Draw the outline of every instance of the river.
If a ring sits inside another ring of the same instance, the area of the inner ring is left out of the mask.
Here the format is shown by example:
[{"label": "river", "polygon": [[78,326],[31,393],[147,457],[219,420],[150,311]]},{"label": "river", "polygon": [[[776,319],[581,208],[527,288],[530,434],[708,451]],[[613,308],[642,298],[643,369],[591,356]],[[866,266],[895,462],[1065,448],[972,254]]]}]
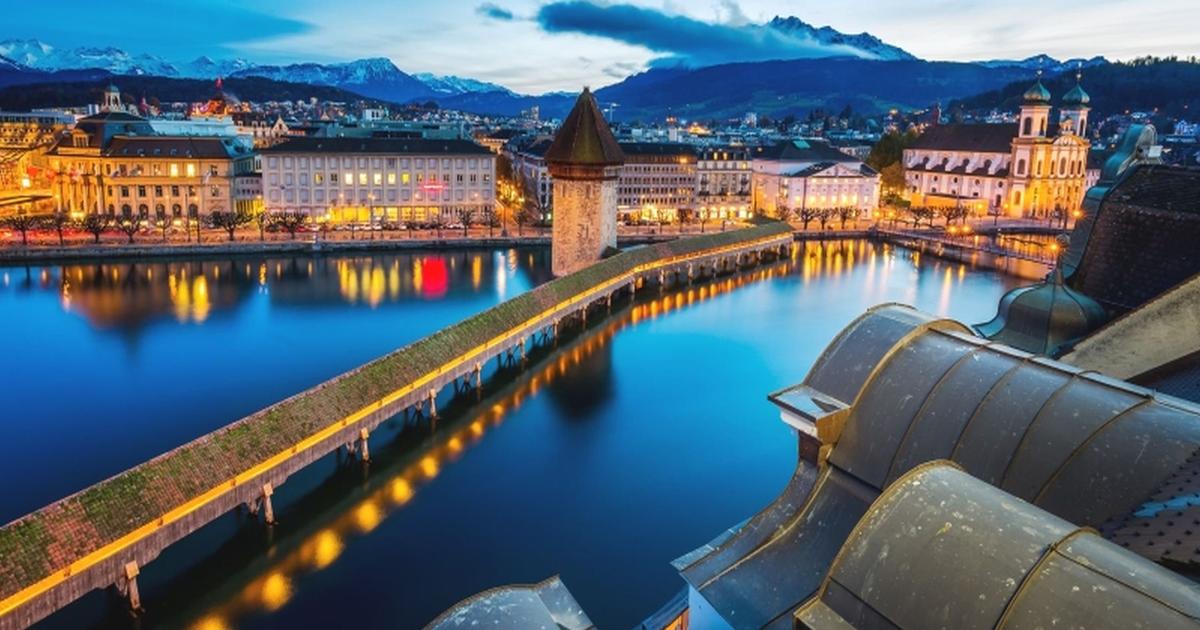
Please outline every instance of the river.
[{"label": "river", "polygon": [[[495,585],[539,581],[557,572],[600,628],[623,628],[638,623],[683,586],[669,562],[758,511],[784,487],[795,464],[796,444],[765,394],[801,380],[816,356],[841,328],[871,305],[895,300],[975,324],[993,316],[999,297],[1019,280],[868,241],[798,243],[792,258],[727,280],[659,295],[655,290],[563,342],[557,353],[535,356],[524,372],[493,377],[480,400],[463,400],[446,408],[437,426],[394,419],[373,436],[371,465],[329,457],[288,480],[275,495],[279,524],[268,530],[242,513],[221,518],[145,566],[140,581],[147,611],[139,627],[263,628],[304,626],[419,627],[459,599]],[[5,419],[0,425],[0,473],[8,480],[0,514],[6,521],[548,280],[548,251],[533,249],[303,258],[268,257],[0,268],[0,322],[9,333],[0,360]],[[93,593],[45,621],[44,627],[135,627],[105,593]]]}]

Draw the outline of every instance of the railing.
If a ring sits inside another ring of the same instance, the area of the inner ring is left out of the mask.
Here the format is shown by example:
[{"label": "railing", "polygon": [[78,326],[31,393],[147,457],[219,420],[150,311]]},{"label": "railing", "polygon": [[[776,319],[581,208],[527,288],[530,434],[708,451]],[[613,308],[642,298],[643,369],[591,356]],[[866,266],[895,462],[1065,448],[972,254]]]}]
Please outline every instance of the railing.
[{"label": "railing", "polygon": [[242,503],[251,502],[295,472],[408,407],[436,397],[436,392],[469,370],[525,342],[525,337],[656,271],[675,269],[709,259],[774,249],[791,242],[790,227],[780,222],[750,228],[661,243],[618,254],[573,274],[555,280],[115,476],[0,528],[0,629],[30,624],[92,589],[120,582],[122,571],[153,559],[162,549]]}]

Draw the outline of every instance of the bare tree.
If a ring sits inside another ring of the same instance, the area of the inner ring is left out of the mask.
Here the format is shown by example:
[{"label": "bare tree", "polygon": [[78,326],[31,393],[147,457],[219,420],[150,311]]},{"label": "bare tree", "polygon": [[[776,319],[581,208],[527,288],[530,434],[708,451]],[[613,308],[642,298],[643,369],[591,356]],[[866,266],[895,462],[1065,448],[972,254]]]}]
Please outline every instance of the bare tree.
[{"label": "bare tree", "polygon": [[808,230],[810,222],[821,217],[822,209],[811,207],[802,207],[796,212],[802,224],[804,230]]},{"label": "bare tree", "polygon": [[840,226],[842,230],[846,230],[846,224],[852,219],[857,219],[860,213],[859,209],[857,207],[849,206],[844,206],[836,209],[836,214],[840,222]]},{"label": "bare tree", "polygon": [[444,215],[441,211],[435,211],[431,217],[431,221],[436,233],[436,238],[440,241],[442,238],[442,230],[446,227],[447,221]]},{"label": "bare tree", "polygon": [[254,214],[253,220],[259,229],[260,235],[260,241],[265,241],[265,235],[267,227],[273,223],[271,217],[264,208],[258,212]]},{"label": "bare tree", "polygon": [[456,215],[462,227],[463,237],[466,238],[469,236],[469,228],[474,217],[474,209],[467,207],[460,207],[455,210]]},{"label": "bare tree", "polygon": [[46,227],[55,231],[57,235],[60,246],[65,246],[65,229],[73,223],[68,212],[59,210],[44,218],[43,222]]},{"label": "bare tree", "polygon": [[822,231],[826,230],[828,222],[832,219],[835,213],[835,210],[831,208],[824,208],[819,211],[817,217]]},{"label": "bare tree", "polygon": [[496,227],[498,220],[497,213],[494,207],[490,205],[485,206],[481,212],[484,221],[488,228],[488,234],[489,238],[494,237],[494,228]]},{"label": "bare tree", "polygon": [[306,214],[294,212],[287,212],[270,215],[270,222],[274,225],[288,233],[290,238],[294,241],[299,230],[307,223],[309,218]]},{"label": "bare tree", "polygon": [[216,211],[211,213],[210,219],[214,227],[223,229],[227,232],[229,242],[235,241],[235,233],[237,229],[254,221],[254,217],[250,212],[243,210],[235,210],[231,211]]},{"label": "bare tree", "polygon": [[118,225],[118,230],[126,235],[130,244],[134,243],[134,237],[141,228],[141,223],[138,218],[130,217],[125,217]]},{"label": "bare tree", "polygon": [[111,216],[99,213],[90,213],[85,215],[79,223],[81,229],[89,233],[93,236],[95,244],[99,244],[101,235],[111,228],[113,221]]},{"label": "bare tree", "polygon": [[3,225],[20,233],[23,247],[28,245],[28,232],[36,227],[39,222],[37,217],[29,214],[19,214],[7,217],[3,219]]}]

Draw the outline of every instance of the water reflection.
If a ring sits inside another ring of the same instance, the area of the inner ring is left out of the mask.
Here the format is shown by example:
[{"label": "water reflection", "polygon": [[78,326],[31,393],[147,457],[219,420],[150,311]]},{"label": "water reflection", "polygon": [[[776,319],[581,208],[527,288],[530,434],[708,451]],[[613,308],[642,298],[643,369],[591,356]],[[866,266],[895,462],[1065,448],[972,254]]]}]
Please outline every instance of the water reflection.
[{"label": "water reflection", "polygon": [[[445,468],[452,465],[521,407],[546,391],[565,417],[581,417],[612,394],[612,339],[623,329],[663,317],[675,311],[686,309],[750,284],[789,274],[794,263],[788,260],[702,286],[679,289],[620,309],[615,314],[555,351],[539,354],[528,369],[480,404],[468,406],[459,414],[445,416],[433,430],[432,437],[401,457],[400,463],[382,470],[373,468],[365,497],[320,515],[288,515],[306,521],[316,518],[321,524],[297,543],[280,542],[267,553],[283,547],[291,548],[245,579],[232,595],[207,608],[196,621],[187,622],[196,630],[216,630],[234,627],[246,617],[277,611],[302,587],[306,577],[332,565],[352,540],[370,533],[433,483]],[[597,375],[609,381],[588,392],[587,382]],[[405,426],[404,432],[425,432],[426,426]]]},{"label": "water reflection", "polygon": [[95,329],[135,331],[157,320],[169,317],[179,324],[202,324],[213,315],[239,307],[251,294],[264,293],[274,305],[293,306],[329,304],[363,305],[373,308],[410,299],[438,300],[483,290],[485,277],[494,280],[498,294],[505,295],[507,276],[519,272],[529,275],[535,284],[548,280],[544,250],[522,252],[511,250],[500,252],[426,253],[327,257],[296,256],[177,261],[134,261],[0,269],[0,290],[57,292],[63,310],[80,315]]}]

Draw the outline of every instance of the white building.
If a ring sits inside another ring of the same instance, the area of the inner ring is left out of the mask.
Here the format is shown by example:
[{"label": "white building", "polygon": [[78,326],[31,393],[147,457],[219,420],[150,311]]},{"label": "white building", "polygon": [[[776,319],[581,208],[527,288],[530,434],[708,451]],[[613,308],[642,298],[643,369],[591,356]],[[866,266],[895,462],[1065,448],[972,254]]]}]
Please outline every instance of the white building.
[{"label": "white building", "polygon": [[752,154],[753,186],[753,203],[755,210],[771,216],[779,217],[781,208],[787,208],[794,212],[812,208],[827,209],[856,206],[867,218],[878,205],[880,192],[880,175],[856,158],[841,151],[820,140],[801,139],[778,143],[772,146],[755,148]]},{"label": "white building", "polygon": [[697,176],[695,209],[699,215],[710,219],[747,218],[751,213],[752,175],[749,149],[744,147],[705,147],[697,150]]},{"label": "white building", "polygon": [[486,147],[463,140],[345,138],[297,138],[262,150],[262,163],[264,204],[268,212],[298,212],[337,223],[378,221],[399,222],[403,221],[430,222],[439,217],[446,221],[456,220],[468,211],[476,221],[494,209],[495,157]]}]

